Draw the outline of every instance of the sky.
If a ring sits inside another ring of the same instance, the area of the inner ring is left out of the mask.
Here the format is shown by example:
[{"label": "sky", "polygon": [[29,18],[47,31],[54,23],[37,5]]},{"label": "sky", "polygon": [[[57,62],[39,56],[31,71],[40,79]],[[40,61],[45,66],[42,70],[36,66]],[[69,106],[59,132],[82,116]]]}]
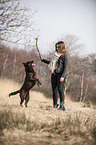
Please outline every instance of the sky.
[{"label": "sky", "polygon": [[96,0],[25,0],[23,1],[25,5],[32,9],[36,9],[37,11],[35,18],[36,28],[37,26],[39,30],[38,35],[39,33],[39,38],[38,45],[40,49],[41,53],[45,51],[46,52],[51,50],[48,49],[52,49],[50,47],[53,42],[55,43],[60,40],[62,35],[66,35],[68,34],[77,36],[84,45],[84,51],[84,55],[87,54],[96,53],[96,10]]}]

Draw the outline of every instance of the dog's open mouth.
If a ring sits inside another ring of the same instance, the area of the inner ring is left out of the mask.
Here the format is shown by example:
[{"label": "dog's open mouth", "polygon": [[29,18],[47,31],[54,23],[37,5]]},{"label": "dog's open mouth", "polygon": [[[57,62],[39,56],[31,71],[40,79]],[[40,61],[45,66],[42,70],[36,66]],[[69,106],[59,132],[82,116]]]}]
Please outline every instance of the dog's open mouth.
[{"label": "dog's open mouth", "polygon": [[32,63],[32,67],[34,67],[36,65]]}]

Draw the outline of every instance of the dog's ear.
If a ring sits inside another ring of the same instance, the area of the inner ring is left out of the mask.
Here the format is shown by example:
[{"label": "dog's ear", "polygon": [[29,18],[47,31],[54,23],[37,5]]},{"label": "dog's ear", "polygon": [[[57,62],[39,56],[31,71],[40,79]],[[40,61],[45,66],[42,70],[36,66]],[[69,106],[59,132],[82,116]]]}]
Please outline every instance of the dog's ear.
[{"label": "dog's ear", "polygon": [[35,62],[33,61],[32,59],[31,63]]},{"label": "dog's ear", "polygon": [[25,63],[21,63],[25,66],[27,64]]}]

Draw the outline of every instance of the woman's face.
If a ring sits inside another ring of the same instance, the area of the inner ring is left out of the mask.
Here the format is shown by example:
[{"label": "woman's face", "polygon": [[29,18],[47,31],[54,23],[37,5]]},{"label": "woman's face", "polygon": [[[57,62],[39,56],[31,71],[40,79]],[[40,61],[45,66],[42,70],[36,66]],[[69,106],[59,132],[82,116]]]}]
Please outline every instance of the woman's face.
[{"label": "woman's face", "polygon": [[58,53],[62,53],[62,44],[57,44],[56,48]]}]

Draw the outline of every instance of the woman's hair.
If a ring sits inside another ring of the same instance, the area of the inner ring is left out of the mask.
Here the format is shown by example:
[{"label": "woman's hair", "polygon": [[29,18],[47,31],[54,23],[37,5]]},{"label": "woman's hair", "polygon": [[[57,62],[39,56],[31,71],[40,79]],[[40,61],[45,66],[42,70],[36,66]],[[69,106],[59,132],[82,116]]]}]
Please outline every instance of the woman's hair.
[{"label": "woman's hair", "polygon": [[65,54],[67,51],[65,44],[63,41],[60,41],[56,43],[55,46],[55,51],[58,52],[57,47],[58,44],[61,44],[62,47],[61,48],[62,54]]}]

